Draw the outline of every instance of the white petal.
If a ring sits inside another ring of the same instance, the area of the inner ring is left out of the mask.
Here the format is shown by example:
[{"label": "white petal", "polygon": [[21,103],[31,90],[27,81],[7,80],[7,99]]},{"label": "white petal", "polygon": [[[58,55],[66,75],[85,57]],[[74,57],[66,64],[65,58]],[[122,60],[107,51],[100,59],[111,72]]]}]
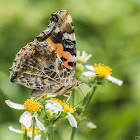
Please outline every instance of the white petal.
[{"label": "white petal", "polygon": [[86,60],[89,60],[92,56],[92,54],[88,55],[86,58],[85,57],[83,61],[84,63],[88,61]]},{"label": "white petal", "polygon": [[27,136],[31,138],[32,138],[32,132],[30,130],[28,133],[27,131]]},{"label": "white petal", "polygon": [[58,112],[62,110],[62,107],[58,102],[50,100],[45,101],[48,102],[45,106],[45,110],[46,109],[52,110],[54,113],[58,114]]},{"label": "white petal", "polygon": [[87,77],[93,77],[97,76],[94,72],[88,71],[86,72],[84,72],[81,74]]},{"label": "white petal", "polygon": [[41,134],[37,135],[34,137],[34,140],[41,140]]},{"label": "white petal", "polygon": [[86,65],[85,67],[90,70],[93,71],[95,71],[94,67],[91,65]]},{"label": "white petal", "polygon": [[85,58],[87,55],[84,50],[82,53],[82,57]]},{"label": "white petal", "polygon": [[110,81],[111,81],[116,84],[120,86],[123,84],[123,81],[111,76],[112,75],[107,75],[106,78],[107,79]]},{"label": "white petal", "polygon": [[43,124],[37,119],[37,114],[35,114],[36,123],[38,127],[40,130],[44,130],[45,128]]},{"label": "white petal", "polygon": [[8,126],[9,130],[17,133],[23,134],[23,132],[24,131],[13,128],[13,126],[9,126],[9,128]]},{"label": "white petal", "polygon": [[30,112],[26,111],[20,116],[20,118],[19,122],[24,125],[26,129],[30,128],[32,123],[32,116]]},{"label": "white petal", "polygon": [[61,111],[62,110],[62,106],[57,102],[55,102],[53,103],[56,109]]},{"label": "white petal", "polygon": [[66,113],[69,114],[65,117],[69,119],[68,120],[70,124],[72,127],[76,127],[77,129],[77,121],[76,120],[70,112]]},{"label": "white petal", "polygon": [[58,102],[50,100],[46,100],[46,102],[48,102],[45,106],[46,109],[48,109],[52,110],[57,109],[59,111],[63,110],[62,109],[62,107]]},{"label": "white petal", "polygon": [[77,51],[77,57],[78,59],[80,55],[80,51]]},{"label": "white petal", "polygon": [[50,109],[52,107],[52,103],[48,103],[45,105],[45,109]]},{"label": "white petal", "polygon": [[14,109],[25,110],[25,108],[22,104],[18,104],[13,102],[9,100],[5,100],[5,103],[10,107]]}]

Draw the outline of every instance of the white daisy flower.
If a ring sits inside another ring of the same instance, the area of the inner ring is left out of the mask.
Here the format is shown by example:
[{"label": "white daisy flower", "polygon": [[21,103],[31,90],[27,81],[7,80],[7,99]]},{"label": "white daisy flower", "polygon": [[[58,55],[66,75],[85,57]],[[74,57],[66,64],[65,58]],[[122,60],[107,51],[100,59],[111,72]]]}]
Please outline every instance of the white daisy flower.
[{"label": "white daisy flower", "polygon": [[18,104],[13,102],[9,100],[7,100],[5,101],[8,106],[14,109],[22,110],[26,110],[20,117],[19,122],[24,125],[26,129],[29,129],[31,126],[33,122],[34,121],[32,121],[34,117],[36,121],[36,123],[37,125],[40,130],[44,130],[45,128],[43,124],[37,119],[37,111],[41,111],[41,105],[36,101],[32,101],[34,100],[27,99],[23,105],[22,104]]},{"label": "white daisy flower", "polygon": [[55,98],[51,98],[51,100],[47,100],[46,102],[47,102],[45,106],[45,109],[51,110],[55,113],[57,114],[61,111],[67,114],[65,118],[68,118],[68,120],[70,124],[72,127],[76,127],[77,129],[77,121],[76,120],[71,113],[73,113],[77,110],[71,106],[68,105],[70,104],[65,104],[64,100],[63,102],[60,100]]},{"label": "white daisy flower", "polygon": [[89,54],[89,55],[84,51],[83,50],[81,57],[80,55],[80,51],[77,51],[77,61],[82,63],[86,63],[92,56],[92,54]]},{"label": "white daisy flower", "polygon": [[46,102],[45,109],[53,110],[52,111],[57,114],[58,114],[58,112],[62,111],[62,107],[58,102],[50,100],[46,100],[47,104]]},{"label": "white daisy flower", "polygon": [[[21,126],[21,130],[16,129],[12,126],[9,126],[9,130],[20,134],[24,134],[25,136],[25,128],[22,124]],[[36,126],[35,129],[35,135],[34,133],[35,137],[34,135],[34,140],[41,140],[41,134],[39,134],[40,132]],[[32,138],[33,126],[32,126],[28,129],[27,130],[27,136],[30,138]]]},{"label": "white daisy flower", "polygon": [[112,72],[111,73],[112,69],[110,68],[108,67],[110,66],[105,66],[102,64],[103,65],[99,64],[97,65],[96,63],[94,66],[88,65],[84,66],[88,69],[92,71],[83,72],[83,75],[87,77],[96,77],[96,76],[101,78],[105,78],[110,81],[120,86],[123,84],[123,81],[111,76]]}]

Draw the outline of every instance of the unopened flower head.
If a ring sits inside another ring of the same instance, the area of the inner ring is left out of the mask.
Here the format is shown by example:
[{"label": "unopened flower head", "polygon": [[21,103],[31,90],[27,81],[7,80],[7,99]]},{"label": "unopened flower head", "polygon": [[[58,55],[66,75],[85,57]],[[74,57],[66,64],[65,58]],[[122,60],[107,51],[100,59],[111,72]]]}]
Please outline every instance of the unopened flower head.
[{"label": "unopened flower head", "polygon": [[94,66],[95,71],[94,71],[97,75],[99,77],[103,78],[107,76],[108,74],[112,74],[111,70],[112,71],[111,67],[110,69],[109,66],[105,66],[105,65],[100,63],[97,65],[96,63]]},{"label": "unopened flower head", "polygon": [[89,55],[84,51],[83,50],[81,57],[80,55],[80,51],[77,51],[77,62],[82,63],[84,63],[88,61],[92,56],[92,54],[89,54]]},{"label": "unopened flower head", "polygon": [[27,99],[24,104],[23,104],[27,111],[29,111],[32,115],[35,111],[39,111],[40,113],[41,109],[41,105],[35,100],[36,101],[29,99]]}]

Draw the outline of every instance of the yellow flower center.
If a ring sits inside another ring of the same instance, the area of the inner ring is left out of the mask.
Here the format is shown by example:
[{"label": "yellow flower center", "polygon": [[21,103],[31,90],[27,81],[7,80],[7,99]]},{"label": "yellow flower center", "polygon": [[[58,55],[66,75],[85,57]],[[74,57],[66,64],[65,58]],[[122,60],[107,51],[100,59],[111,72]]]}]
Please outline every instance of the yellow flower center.
[{"label": "yellow flower center", "polygon": [[[39,134],[40,132],[41,131],[37,129],[39,128],[35,126],[35,136]],[[25,134],[25,127],[22,123],[21,128],[22,132],[23,130],[24,136]],[[27,132],[33,132],[33,124],[28,130],[27,128]]]},{"label": "yellow flower center", "polygon": [[78,60],[77,61],[82,63],[84,59],[82,56],[79,56]]},{"label": "yellow flower center", "polygon": [[57,102],[62,106],[63,106],[63,109],[65,113],[69,113],[68,112],[73,113],[77,110],[72,106],[67,103],[66,105],[64,100],[62,101],[58,99],[54,98],[51,98],[52,101],[56,101]]},{"label": "yellow flower center", "polygon": [[41,105],[35,100],[36,101],[29,99],[27,99],[23,105],[25,106],[26,110],[30,112],[32,115],[35,111],[39,111],[40,113],[41,109]]},{"label": "yellow flower center", "polygon": [[110,69],[109,66],[105,66],[103,63],[102,66],[100,62],[97,66],[97,64],[94,65],[95,70],[95,74],[96,73],[98,77],[103,78],[109,74],[112,74],[111,70],[112,71],[111,67]]}]

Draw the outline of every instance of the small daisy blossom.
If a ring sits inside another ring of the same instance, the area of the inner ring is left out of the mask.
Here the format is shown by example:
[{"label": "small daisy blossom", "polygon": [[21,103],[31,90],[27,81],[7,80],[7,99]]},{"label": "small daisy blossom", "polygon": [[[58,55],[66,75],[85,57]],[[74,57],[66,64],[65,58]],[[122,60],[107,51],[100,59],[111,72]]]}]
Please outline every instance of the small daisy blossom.
[{"label": "small daisy blossom", "polygon": [[82,52],[82,56],[80,56],[80,51],[77,51],[77,61],[80,62],[84,63],[88,61],[92,56],[92,54],[89,54],[89,55],[84,51]]},{"label": "small daisy blossom", "polygon": [[123,84],[123,81],[120,80],[116,78],[111,76],[112,72],[111,73],[112,69],[107,66],[105,66],[102,64],[103,65],[99,64],[97,65],[96,63],[94,66],[88,65],[84,66],[88,69],[92,71],[83,72],[83,75],[87,77],[96,77],[96,76],[101,78],[105,78],[110,81],[120,86]]},{"label": "small daisy blossom", "polygon": [[35,101],[29,99],[28,98],[22,106],[22,104],[18,104],[13,102],[9,100],[5,100],[6,104],[10,107],[14,109],[22,110],[26,110],[20,117],[19,122],[24,125],[26,129],[29,129],[31,127],[32,123],[32,118],[35,118],[36,122],[37,125],[40,130],[44,130],[45,128],[43,124],[37,119],[37,111],[41,111],[41,105]]},{"label": "small daisy blossom", "polygon": [[46,100],[47,104],[46,102],[45,109],[53,110],[52,111],[57,114],[62,111],[63,112],[67,114],[65,118],[68,118],[68,120],[70,124],[72,127],[76,127],[77,129],[77,121],[76,120],[71,113],[73,113],[77,110],[71,106],[68,105],[70,104],[65,104],[65,101],[61,101],[61,100],[55,98],[51,98],[51,100]]},{"label": "small daisy blossom", "polygon": [[[9,126],[9,130],[20,134],[25,134],[25,128],[22,124],[21,129],[21,130],[16,129],[12,126]],[[35,133],[34,140],[41,140],[41,134],[39,134],[40,132],[41,131],[37,130],[39,128],[35,127]],[[27,136],[30,138],[32,138],[33,126],[31,128],[27,129]]]},{"label": "small daisy blossom", "polygon": [[46,102],[45,109],[53,110],[52,111],[57,114],[58,114],[58,112],[62,111],[62,107],[58,102],[50,100],[46,100],[47,104]]}]

